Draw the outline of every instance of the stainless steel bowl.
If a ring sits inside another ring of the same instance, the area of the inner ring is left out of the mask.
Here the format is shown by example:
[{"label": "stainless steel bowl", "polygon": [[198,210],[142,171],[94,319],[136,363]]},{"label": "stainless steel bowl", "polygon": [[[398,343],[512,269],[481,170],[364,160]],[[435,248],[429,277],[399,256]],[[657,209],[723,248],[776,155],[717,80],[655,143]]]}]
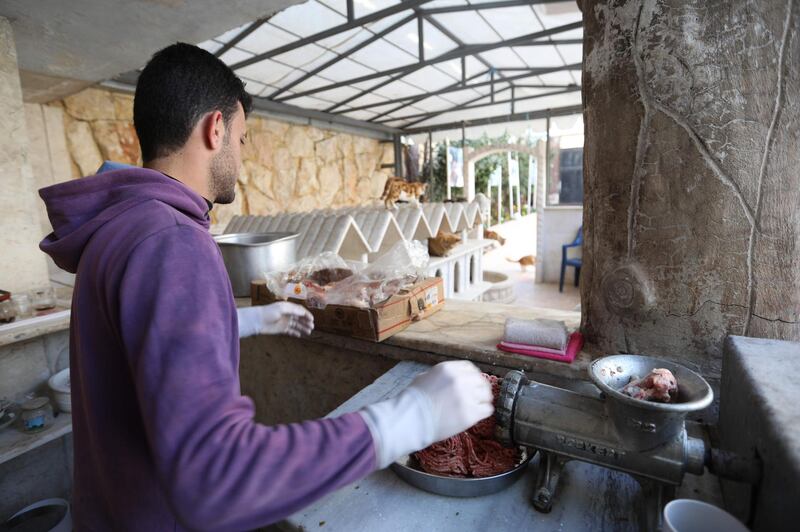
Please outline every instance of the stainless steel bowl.
[{"label": "stainless steel bowl", "polygon": [[221,250],[224,262],[232,284],[234,296],[239,297],[246,297],[250,295],[250,286],[252,281],[263,278],[265,272],[280,271],[290,267],[296,260],[296,250],[298,234],[294,233],[234,233],[216,236],[215,239]]},{"label": "stainless steel bowl", "polygon": [[[648,450],[679,436],[683,431],[686,414],[708,407],[713,400],[713,392],[710,386],[701,376],[682,365],[669,361],[648,356],[625,354],[608,356],[595,360],[589,368],[590,377],[599,389],[605,394],[607,412],[614,422],[616,429],[632,450]],[[620,389],[630,382],[632,377],[643,378],[655,368],[665,368],[671,371],[676,378],[679,390],[676,401],[672,403],[663,403],[651,402],[633,398],[620,392]]]},{"label": "stainless steel bowl", "polygon": [[398,476],[408,483],[422,490],[441,495],[455,497],[474,497],[492,494],[508,488],[524,474],[534,453],[520,446],[521,456],[520,464],[507,472],[492,476],[480,478],[463,478],[443,476],[427,473],[419,469],[414,458],[406,456],[393,463],[390,467]]}]

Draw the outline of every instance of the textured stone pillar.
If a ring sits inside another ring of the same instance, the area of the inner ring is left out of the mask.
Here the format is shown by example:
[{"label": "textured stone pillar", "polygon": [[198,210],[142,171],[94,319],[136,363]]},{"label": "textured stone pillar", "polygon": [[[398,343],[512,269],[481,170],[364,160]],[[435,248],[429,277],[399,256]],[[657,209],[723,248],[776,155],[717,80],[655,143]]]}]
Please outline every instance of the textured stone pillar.
[{"label": "textured stone pillar", "polygon": [[713,378],[719,375],[722,343],[727,334],[800,340],[800,83],[800,0],[646,0],[612,1],[586,0],[583,6],[585,29],[583,92],[586,109],[584,248],[582,299],[588,341],[603,352],[640,352],[682,360]]},{"label": "textured stone pillar", "polygon": [[45,255],[38,250],[38,243],[42,237],[37,204],[38,196],[27,154],[28,140],[17,62],[16,50],[11,27],[7,19],[0,17],[0,115],[2,119],[3,135],[0,144],[0,239],[0,288],[14,292],[29,289],[48,283],[48,275]]}]

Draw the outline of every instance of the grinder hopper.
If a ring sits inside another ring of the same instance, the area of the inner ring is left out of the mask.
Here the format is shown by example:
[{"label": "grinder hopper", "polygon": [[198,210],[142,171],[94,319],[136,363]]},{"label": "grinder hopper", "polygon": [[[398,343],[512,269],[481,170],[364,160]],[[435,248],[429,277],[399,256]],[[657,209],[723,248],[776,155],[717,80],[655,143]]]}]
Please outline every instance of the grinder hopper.
[{"label": "grinder hopper", "polygon": [[[589,369],[590,377],[604,395],[607,414],[612,421],[625,448],[634,451],[646,451],[667,443],[682,436],[686,414],[707,408],[713,399],[713,392],[710,386],[701,376],[682,365],[653,357],[638,355],[613,355],[594,360]],[[674,403],[660,403],[644,401],[630,397],[618,391],[633,379],[643,377],[656,368],[664,368],[670,370],[676,378],[678,385],[678,396]]]}]

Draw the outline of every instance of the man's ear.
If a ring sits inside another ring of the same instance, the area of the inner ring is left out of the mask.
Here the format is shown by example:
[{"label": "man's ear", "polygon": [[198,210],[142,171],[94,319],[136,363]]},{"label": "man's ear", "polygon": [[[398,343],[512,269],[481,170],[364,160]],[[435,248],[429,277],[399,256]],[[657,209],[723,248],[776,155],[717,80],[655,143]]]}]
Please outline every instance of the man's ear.
[{"label": "man's ear", "polygon": [[208,114],[203,121],[203,138],[206,145],[210,150],[216,151],[222,147],[226,130],[222,114],[218,109]]}]

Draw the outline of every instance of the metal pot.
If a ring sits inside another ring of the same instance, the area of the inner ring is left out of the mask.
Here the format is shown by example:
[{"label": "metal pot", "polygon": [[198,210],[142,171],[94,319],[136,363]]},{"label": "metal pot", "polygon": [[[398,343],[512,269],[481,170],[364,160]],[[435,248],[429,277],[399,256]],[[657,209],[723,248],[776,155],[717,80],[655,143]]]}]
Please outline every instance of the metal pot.
[{"label": "metal pot", "polygon": [[250,293],[250,285],[253,280],[263,278],[265,272],[278,271],[286,269],[296,261],[297,233],[232,233],[214,237],[221,250],[223,258],[232,285],[234,297],[248,297]]}]

